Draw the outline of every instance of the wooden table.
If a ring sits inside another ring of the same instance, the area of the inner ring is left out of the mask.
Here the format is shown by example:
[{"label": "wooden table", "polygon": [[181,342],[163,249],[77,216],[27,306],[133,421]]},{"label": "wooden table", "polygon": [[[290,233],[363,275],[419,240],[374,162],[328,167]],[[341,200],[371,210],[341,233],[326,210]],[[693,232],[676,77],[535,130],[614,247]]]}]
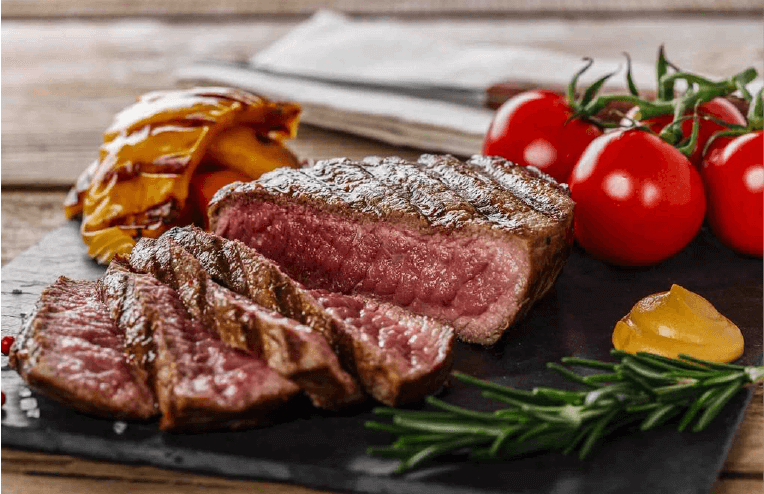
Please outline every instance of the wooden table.
[{"label": "wooden table", "polygon": [[[198,59],[214,57],[227,60],[243,60],[293,27],[303,18],[295,15],[239,18],[231,15],[237,9],[252,8],[248,2],[222,1],[223,11],[209,13],[208,2],[197,2],[207,16],[188,17],[182,8],[156,13],[162,17],[117,17],[115,11],[122,2],[104,2],[107,10],[97,11],[94,2],[81,3],[52,0],[37,2],[4,2],[2,38],[2,261],[3,265],[63,220],[60,205],[67,188],[96,153],[102,135],[114,113],[146,91],[173,86],[171,70]],[[743,2],[746,15],[698,16],[653,14],[649,19],[611,15],[539,17],[535,15],[487,17],[475,14],[460,18],[452,15],[442,18],[406,17],[413,27],[436,36],[445,32],[465,42],[525,43],[586,55],[616,56],[626,50],[637,60],[652,61],[659,42],[664,41],[673,61],[686,69],[725,74],[753,65],[762,73],[764,38],[755,4]],[[120,493],[243,492],[300,493],[312,490],[290,485],[229,480],[156,469],[87,461],[77,458],[2,449],[2,489],[10,493]],[[713,493],[742,494],[762,491],[764,422],[762,406],[762,389],[759,385],[721,475],[714,486]],[[303,126],[291,147],[303,158],[399,154],[410,158],[420,152]],[[294,5],[313,5],[306,1]]]}]

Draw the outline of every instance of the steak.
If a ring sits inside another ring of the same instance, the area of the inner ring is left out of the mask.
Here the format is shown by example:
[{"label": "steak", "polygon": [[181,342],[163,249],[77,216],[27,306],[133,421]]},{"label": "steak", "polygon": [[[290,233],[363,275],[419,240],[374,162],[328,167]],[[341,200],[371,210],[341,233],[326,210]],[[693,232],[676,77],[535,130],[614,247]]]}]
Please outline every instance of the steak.
[{"label": "steak", "polygon": [[394,405],[416,401],[438,389],[446,378],[452,363],[453,329],[432,319],[407,313],[392,305],[358,296],[351,296],[319,290],[311,291],[288,277],[272,262],[240,242],[228,240],[192,227],[172,229],[163,235],[174,240],[195,257],[214,280],[265,307],[321,332],[336,351],[344,367],[357,376],[366,391],[383,403]]},{"label": "steak", "polygon": [[20,333],[10,355],[10,364],[31,388],[86,413],[120,419],[146,419],[156,415],[157,410],[153,394],[137,370],[126,361],[124,335],[109,316],[106,307],[99,298],[94,281],[76,281],[61,276],[57,281],[43,291],[34,312]]},{"label": "steak", "polygon": [[274,411],[299,391],[297,386],[268,367],[264,359],[225,345],[213,330],[190,317],[175,291],[148,274],[131,273],[121,262],[112,262],[100,284],[101,293],[112,315],[125,333],[128,350],[139,348],[137,363],[151,379],[162,415],[159,427],[164,430],[202,430],[210,428],[238,428],[272,423]]},{"label": "steak", "polygon": [[496,157],[474,157],[465,163],[449,156],[423,156],[415,164],[396,158],[369,158],[361,162],[339,159],[321,161],[309,169],[278,169],[251,183],[234,183],[221,189],[209,204],[210,227],[219,235],[244,242],[272,261],[309,290],[320,290],[368,298],[451,324],[462,341],[491,345],[552,287],[566,260],[572,244],[573,203],[566,188],[536,170],[520,167]]},{"label": "steak", "polygon": [[134,270],[149,273],[175,290],[191,316],[210,328],[214,328],[222,340],[229,345],[263,355],[271,368],[298,384],[308,395],[315,406],[326,409],[336,409],[364,398],[357,381],[342,369],[336,356],[322,335],[292,319],[287,318],[223,287],[213,281],[197,260],[170,237],[164,236],[156,240],[147,238],[141,239],[131,252],[130,265]]}]

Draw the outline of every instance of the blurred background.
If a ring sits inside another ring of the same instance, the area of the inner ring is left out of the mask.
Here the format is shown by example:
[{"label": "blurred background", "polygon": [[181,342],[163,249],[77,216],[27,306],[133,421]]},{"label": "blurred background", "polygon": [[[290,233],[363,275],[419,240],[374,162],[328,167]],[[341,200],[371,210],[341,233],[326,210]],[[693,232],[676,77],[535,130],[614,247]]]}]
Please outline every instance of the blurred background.
[{"label": "blurred background", "polygon": [[[751,65],[762,73],[764,56],[761,0],[511,0],[458,1],[454,0],[286,0],[282,1],[220,0],[2,0],[2,169],[3,209],[2,260],[3,264],[61,221],[60,202],[66,189],[95,156],[103,134],[114,114],[144,92],[177,86],[177,71],[200,61],[245,62],[321,10],[345,14],[360,26],[386,19],[395,22],[401,32],[447,42],[454,46],[526,47],[546,49],[568,55],[619,58],[628,51],[635,61],[653,65],[659,44],[664,43],[671,60],[684,69],[726,77]],[[302,158],[380,154],[417,155],[421,150],[391,146],[304,124],[291,147]],[[369,52],[370,58],[383,56]]]},{"label": "blurred background", "polygon": [[[763,0],[485,0],[280,0],[2,0],[2,146],[2,265],[6,263],[64,221],[61,202],[81,171],[97,156],[103,133],[116,113],[145,92],[184,85],[178,74],[194,64],[227,63],[244,64],[323,10],[336,13],[362,31],[389,21],[392,45],[399,37],[414,36],[460,49],[539,49],[578,61],[585,56],[623,61],[622,52],[630,53],[635,64],[652,67],[660,44],[664,44],[670,60],[683,69],[724,78],[751,66],[764,73]],[[186,492],[185,474],[94,463],[69,457],[54,457],[3,449],[3,486],[15,492],[132,492],[140,485],[140,492]],[[295,140],[288,144],[303,160],[337,156],[396,155],[413,158],[427,148],[391,143],[358,136],[350,124],[328,128],[314,115],[309,125],[305,117]],[[731,494],[762,491],[762,418],[760,393],[755,399],[713,492]],[[490,120],[490,109],[464,106],[464,114],[476,115],[478,123]],[[266,492],[308,492],[279,485]],[[382,60],[387,53],[360,53],[370,60]],[[218,480],[195,479],[196,485],[217,485]],[[479,152],[479,140],[468,146],[464,153]],[[504,73],[506,68],[487,65],[484,70]],[[251,492],[252,485],[241,481],[241,492]],[[566,81],[572,74],[551,74]],[[319,70],[322,61],[312,61]],[[50,475],[36,474],[45,469]]]}]

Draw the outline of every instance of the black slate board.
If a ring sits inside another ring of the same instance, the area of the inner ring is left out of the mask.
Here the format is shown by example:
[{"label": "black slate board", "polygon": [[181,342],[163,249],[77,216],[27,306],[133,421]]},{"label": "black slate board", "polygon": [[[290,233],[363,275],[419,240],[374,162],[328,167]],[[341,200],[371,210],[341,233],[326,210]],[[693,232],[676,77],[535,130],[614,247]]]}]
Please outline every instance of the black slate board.
[{"label": "black slate board", "polygon": [[[187,435],[160,433],[155,423],[127,424],[84,416],[28,390],[3,356],[2,387],[8,399],[2,413],[2,446],[74,455],[119,462],[150,465],[233,477],[282,481],[335,490],[370,493],[616,493],[708,493],[724,461],[752,392],[740,393],[711,427],[702,433],[679,433],[670,425],[648,433],[613,436],[586,461],[553,453],[497,463],[446,462],[402,476],[390,476],[396,462],[366,457],[365,448],[390,442],[386,434],[366,430],[362,424],[372,418],[369,406],[338,415],[324,414],[303,406],[294,407],[284,423],[258,430]],[[678,283],[706,297],[741,328],[747,341],[742,363],[760,362],[762,349],[762,260],[740,257],[718,243],[710,233],[703,231],[685,251],[661,265],[645,269],[611,268],[575,250],[552,292],[505,338],[491,349],[458,344],[455,368],[470,374],[527,389],[537,386],[566,384],[545,368],[545,363],[567,355],[608,358],[612,326],[640,298]],[[95,280],[104,270],[86,258],[75,223],[57,229],[2,269],[2,335],[15,335],[42,289],[60,275]],[[440,394],[449,402],[480,407],[488,405],[474,390],[455,384]]]}]

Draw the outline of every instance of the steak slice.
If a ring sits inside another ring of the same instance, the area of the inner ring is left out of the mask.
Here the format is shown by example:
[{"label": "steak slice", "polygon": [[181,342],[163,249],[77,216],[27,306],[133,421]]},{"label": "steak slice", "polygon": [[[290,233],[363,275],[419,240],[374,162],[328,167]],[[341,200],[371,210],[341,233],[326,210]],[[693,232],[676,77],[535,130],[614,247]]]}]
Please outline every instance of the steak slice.
[{"label": "steak slice", "polygon": [[[524,296],[516,312],[497,312],[498,327],[509,327],[529,310],[533,302],[541,298],[550,290],[562,269],[572,247],[571,236],[573,205],[565,194],[554,193],[555,189],[566,192],[566,186],[557,184],[553,179],[532,168],[523,168],[507,161],[495,158],[474,157],[466,163],[450,156],[422,155],[417,163],[427,174],[437,178],[470,204],[492,224],[497,224],[514,233],[518,240],[525,243],[523,247],[529,259],[530,270]],[[468,323],[462,333],[467,333],[475,328]],[[480,171],[483,166],[488,167],[487,174]],[[496,182],[492,176],[498,177],[503,183]],[[535,175],[540,179],[529,178]]]},{"label": "steak slice", "polygon": [[120,262],[112,262],[101,282],[101,292],[117,322],[124,330],[131,348],[141,347],[138,364],[144,366],[152,381],[162,415],[159,427],[164,430],[203,430],[213,428],[238,428],[273,423],[273,412],[298,392],[297,386],[268,367],[263,359],[225,345],[213,331],[190,317],[174,290],[147,274],[132,273]]},{"label": "steak slice", "polygon": [[193,317],[208,327],[215,329],[222,340],[229,345],[263,355],[271,368],[298,384],[308,395],[315,406],[326,409],[336,409],[363,399],[363,393],[354,379],[342,369],[336,356],[322,335],[308,327],[254,303],[249,299],[233,292],[215,283],[197,260],[169,236],[163,236],[156,240],[147,238],[141,239],[131,252],[130,265],[134,270],[149,273],[175,290],[188,311]]},{"label": "steak slice", "polygon": [[156,415],[157,410],[153,394],[147,384],[125,358],[125,343],[123,334],[109,316],[106,308],[99,298],[94,281],[76,281],[61,276],[57,281],[43,291],[34,312],[20,333],[10,355],[10,364],[30,387],[56,400],[89,414],[122,419],[146,419]]},{"label": "steak slice", "polygon": [[383,403],[394,405],[416,401],[438,389],[445,379],[452,365],[453,329],[432,319],[405,313],[396,307],[364,298],[321,291],[312,292],[288,277],[272,262],[240,242],[228,240],[192,227],[172,229],[163,235],[176,241],[199,260],[202,265],[216,281],[270,309],[320,331],[335,349],[344,367],[358,377],[366,391]]},{"label": "steak slice", "polygon": [[342,332],[352,343],[357,369],[368,392],[381,402],[392,405],[415,402],[438,390],[447,377],[453,362],[453,346],[454,334],[452,328],[430,318],[418,316],[393,305],[358,296],[350,296],[323,290],[315,290],[310,293],[339,323]]},{"label": "steak slice", "polygon": [[[475,157],[466,164],[451,157],[422,157],[418,163],[408,163],[398,158],[370,158],[361,162],[339,159],[322,161],[308,169],[276,169],[253,182],[232,184],[220,190],[210,203],[210,226],[219,235],[244,242],[278,264],[289,275],[308,288],[368,297],[452,324],[461,340],[488,345],[493,343],[553,285],[571,249],[573,205],[566,188],[538,172],[510,164],[498,158]],[[460,170],[443,174],[444,165],[452,164]]]}]

